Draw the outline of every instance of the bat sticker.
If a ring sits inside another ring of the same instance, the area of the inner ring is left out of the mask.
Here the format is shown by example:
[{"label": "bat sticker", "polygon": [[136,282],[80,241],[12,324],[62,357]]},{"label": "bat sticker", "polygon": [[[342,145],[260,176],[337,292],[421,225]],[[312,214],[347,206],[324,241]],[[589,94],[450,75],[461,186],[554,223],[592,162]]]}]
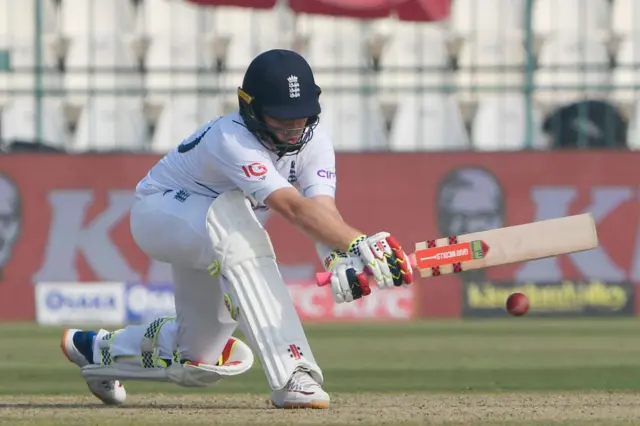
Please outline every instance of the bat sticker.
[{"label": "bat sticker", "polygon": [[415,254],[416,264],[419,269],[423,269],[464,262],[484,258],[489,250],[488,245],[479,239],[474,241],[465,242],[439,247],[435,247],[418,250]]}]

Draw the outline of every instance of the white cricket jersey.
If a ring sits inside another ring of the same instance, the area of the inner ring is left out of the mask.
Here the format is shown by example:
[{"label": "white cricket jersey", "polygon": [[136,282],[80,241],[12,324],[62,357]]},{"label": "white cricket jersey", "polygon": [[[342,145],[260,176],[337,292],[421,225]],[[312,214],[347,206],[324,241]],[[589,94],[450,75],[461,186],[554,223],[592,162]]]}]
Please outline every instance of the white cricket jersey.
[{"label": "white cricket jersey", "polygon": [[278,159],[278,155],[266,149],[245,127],[238,111],[206,123],[159,161],[139,183],[136,188],[136,197],[140,198],[153,193],[171,190],[181,190],[214,198],[224,191],[238,188],[258,202],[257,209],[265,209],[264,200],[275,190],[287,187],[296,187],[306,197],[321,195],[335,196],[336,181],[335,166],[335,155],[332,142],[319,124],[316,128],[313,137],[301,152]]}]

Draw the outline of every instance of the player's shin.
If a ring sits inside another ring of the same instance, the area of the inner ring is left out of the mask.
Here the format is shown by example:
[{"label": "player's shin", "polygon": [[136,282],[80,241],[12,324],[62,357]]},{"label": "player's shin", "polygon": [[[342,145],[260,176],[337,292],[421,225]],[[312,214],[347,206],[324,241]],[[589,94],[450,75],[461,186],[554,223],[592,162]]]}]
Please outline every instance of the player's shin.
[{"label": "player's shin", "polygon": [[275,390],[283,388],[297,369],[306,369],[320,385],[323,381],[322,372],[316,363],[292,300],[278,269],[273,248],[267,233],[255,216],[242,192],[238,191],[230,191],[223,194],[213,202],[208,212],[207,227],[217,258],[211,272],[215,274],[220,273],[225,279],[226,291],[230,296],[238,310],[238,322],[250,345],[259,356],[271,388]]},{"label": "player's shin", "polygon": [[83,367],[81,371],[84,378],[88,380],[142,380],[166,382],[172,382],[185,387],[202,387],[210,385],[224,378],[241,374],[249,370],[253,364],[253,354],[247,345],[235,338],[229,339],[218,362],[214,365],[194,363],[181,358],[179,347],[175,343],[177,339],[177,324],[174,318],[163,317],[145,325],[136,325],[112,332],[99,334],[93,346],[94,363]]}]

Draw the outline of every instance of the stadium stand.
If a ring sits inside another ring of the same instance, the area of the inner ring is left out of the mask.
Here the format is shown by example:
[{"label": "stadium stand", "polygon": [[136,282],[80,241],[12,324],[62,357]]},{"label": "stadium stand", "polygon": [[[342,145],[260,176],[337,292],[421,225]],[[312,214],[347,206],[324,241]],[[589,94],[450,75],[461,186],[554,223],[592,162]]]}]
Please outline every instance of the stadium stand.
[{"label": "stadium stand", "polygon": [[[579,114],[601,132],[597,145],[606,148],[640,148],[638,74],[640,62],[640,4],[634,0],[408,0],[404,2],[385,0],[346,0],[340,3],[317,0],[38,0],[30,1],[0,0],[0,136],[7,151],[13,142],[32,143],[76,153],[123,151],[164,153],[177,144],[198,125],[236,107],[235,91],[251,58],[270,48],[292,48],[303,54],[315,68],[322,89],[323,122],[334,137],[337,151],[427,151],[475,149],[482,151],[584,147],[579,129],[573,132],[553,130],[572,127],[565,109],[584,104]],[[614,119],[599,117],[597,111],[604,111]],[[558,142],[558,133],[572,140]]]}]

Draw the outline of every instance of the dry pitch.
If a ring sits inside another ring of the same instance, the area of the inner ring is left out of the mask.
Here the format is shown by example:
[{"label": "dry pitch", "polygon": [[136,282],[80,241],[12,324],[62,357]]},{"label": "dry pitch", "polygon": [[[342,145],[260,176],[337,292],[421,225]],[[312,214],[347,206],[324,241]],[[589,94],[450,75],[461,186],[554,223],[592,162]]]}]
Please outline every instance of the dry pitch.
[{"label": "dry pitch", "polygon": [[496,321],[458,322],[433,322],[377,326],[308,326],[308,334],[318,360],[324,369],[327,389],[333,397],[331,409],[319,411],[272,409],[267,402],[266,384],[259,365],[246,375],[205,390],[187,390],[167,384],[128,383],[129,400],[120,408],[104,407],[88,393],[76,368],[58,352],[59,330],[28,325],[3,324],[0,330],[0,425],[70,426],[115,425],[268,425],[272,424],[339,425],[407,425],[430,424],[465,425],[640,425],[640,320],[539,320],[522,318]]},{"label": "dry pitch", "polygon": [[20,426],[33,425],[61,426],[114,425],[130,426],[175,425],[291,425],[295,424],[316,425],[521,425],[640,425],[640,408],[637,395],[602,393],[585,394],[573,393],[532,394],[505,393],[498,395],[466,395],[364,394],[358,395],[334,394],[334,406],[329,410],[277,410],[270,408],[265,399],[255,395],[172,396],[164,394],[144,397],[134,395],[126,406],[114,409],[98,405],[91,397],[51,396],[7,397],[0,410],[0,424]]}]

